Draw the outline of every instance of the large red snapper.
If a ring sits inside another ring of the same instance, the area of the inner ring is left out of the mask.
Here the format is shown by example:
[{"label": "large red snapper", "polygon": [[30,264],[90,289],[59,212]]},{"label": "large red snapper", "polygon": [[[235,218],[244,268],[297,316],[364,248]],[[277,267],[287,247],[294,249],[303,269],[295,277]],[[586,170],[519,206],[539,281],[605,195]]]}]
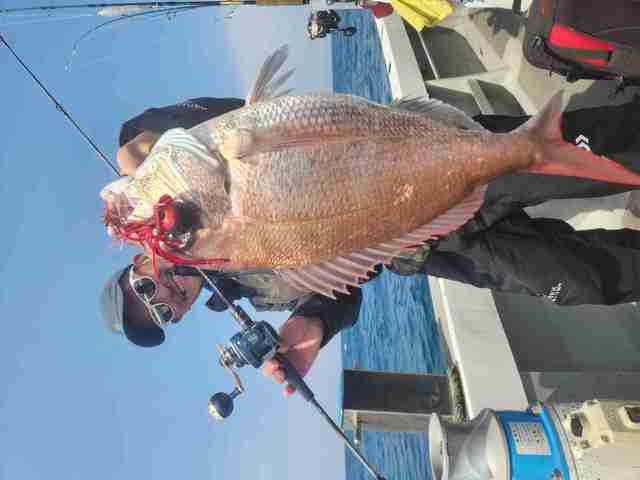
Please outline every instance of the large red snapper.
[{"label": "large red snapper", "polygon": [[188,131],[178,131],[177,140],[160,142],[131,181],[138,195],[154,203],[165,193],[197,204],[201,219],[189,246],[179,253],[193,260],[220,259],[213,267],[228,270],[274,268],[291,286],[332,296],[334,291],[346,291],[346,285],[357,285],[371,268],[428,239],[450,233],[468,221],[482,204],[488,180],[520,170],[545,174],[566,175],[640,186],[640,177],[609,160],[565,142],[561,135],[561,97],[557,94],[541,113],[515,132],[507,134],[490,134],[459,110],[435,100],[407,100],[384,106],[350,95],[275,96],[275,91],[291,73],[275,78],[288,53],[284,47],[267,59],[244,107],[201,124]]}]

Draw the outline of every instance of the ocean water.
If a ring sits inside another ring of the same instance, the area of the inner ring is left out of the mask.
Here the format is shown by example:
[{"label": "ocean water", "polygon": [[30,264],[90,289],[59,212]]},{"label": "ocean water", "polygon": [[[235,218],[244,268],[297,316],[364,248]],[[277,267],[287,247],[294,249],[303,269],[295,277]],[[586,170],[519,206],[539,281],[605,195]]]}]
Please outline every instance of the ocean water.
[{"label": "ocean water", "polygon": [[[446,367],[440,350],[437,330],[430,298],[426,276],[402,277],[388,272],[384,273],[363,287],[364,299],[358,322],[354,327],[342,333],[342,358],[344,367],[408,373],[444,373]],[[390,101],[390,91],[376,27],[370,12],[341,12],[342,26],[353,25],[359,30],[352,38],[334,34],[332,38],[333,84],[335,92],[356,94],[385,104]],[[428,465],[425,434],[364,432],[361,448],[370,462],[389,480],[414,480],[431,478]],[[347,450],[346,455],[346,478],[350,480],[371,479],[362,465]]]}]

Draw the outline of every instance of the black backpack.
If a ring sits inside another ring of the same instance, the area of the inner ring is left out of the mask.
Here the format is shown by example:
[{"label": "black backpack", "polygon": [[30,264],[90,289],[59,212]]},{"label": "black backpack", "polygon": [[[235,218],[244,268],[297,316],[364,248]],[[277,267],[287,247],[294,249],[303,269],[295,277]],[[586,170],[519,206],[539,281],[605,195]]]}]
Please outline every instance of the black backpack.
[{"label": "black backpack", "polygon": [[565,76],[569,82],[581,79],[597,79],[617,80],[621,88],[627,85],[640,85],[640,0],[533,0],[529,10],[524,41],[524,57],[534,66]]}]

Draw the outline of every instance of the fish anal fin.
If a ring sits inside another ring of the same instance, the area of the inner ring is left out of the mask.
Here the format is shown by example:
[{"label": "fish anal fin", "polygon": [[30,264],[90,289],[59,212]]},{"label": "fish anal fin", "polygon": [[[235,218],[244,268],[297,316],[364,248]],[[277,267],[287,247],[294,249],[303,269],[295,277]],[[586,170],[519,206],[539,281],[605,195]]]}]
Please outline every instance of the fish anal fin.
[{"label": "fish anal fin", "polygon": [[366,278],[367,268],[359,267],[346,268],[335,259],[315,265],[311,265],[299,268],[285,268],[276,270],[281,277],[294,288],[308,290],[335,299],[335,292],[339,292],[345,294],[349,294],[348,286],[358,287],[361,278]]},{"label": "fish anal fin", "polygon": [[331,298],[335,298],[334,292],[349,293],[348,286],[359,286],[362,280],[366,280],[369,273],[374,271],[377,265],[390,263],[392,259],[404,252],[410,251],[423,242],[449,233],[459,228],[473,217],[484,201],[486,186],[482,186],[475,189],[473,193],[463,200],[460,204],[437,217],[431,222],[395,239],[314,265],[310,265],[298,268],[276,269],[282,278],[295,288],[308,290],[325,295]]}]

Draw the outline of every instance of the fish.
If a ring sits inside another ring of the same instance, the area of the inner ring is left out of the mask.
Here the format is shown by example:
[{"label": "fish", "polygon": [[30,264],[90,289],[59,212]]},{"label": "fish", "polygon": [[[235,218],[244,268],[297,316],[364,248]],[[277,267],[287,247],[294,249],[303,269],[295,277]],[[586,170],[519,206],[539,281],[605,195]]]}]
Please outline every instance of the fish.
[{"label": "fish", "polygon": [[354,95],[338,94],[293,95],[279,90],[294,71],[278,75],[289,53],[286,45],[268,57],[247,97],[245,106],[185,130],[169,130],[127,183],[126,192],[136,206],[127,214],[142,219],[152,218],[152,207],[163,195],[196,205],[199,216],[187,246],[175,249],[185,264],[210,263],[214,268],[227,271],[270,269],[298,291],[321,293],[331,298],[361,284],[377,265],[384,264],[431,239],[446,235],[468,222],[482,205],[488,181],[518,171],[550,175],[565,175],[639,186],[640,177],[614,162],[564,141],[561,134],[562,93],[555,95],[543,110],[515,131],[504,134],[490,133],[460,110],[434,99],[409,98],[382,105]]}]

